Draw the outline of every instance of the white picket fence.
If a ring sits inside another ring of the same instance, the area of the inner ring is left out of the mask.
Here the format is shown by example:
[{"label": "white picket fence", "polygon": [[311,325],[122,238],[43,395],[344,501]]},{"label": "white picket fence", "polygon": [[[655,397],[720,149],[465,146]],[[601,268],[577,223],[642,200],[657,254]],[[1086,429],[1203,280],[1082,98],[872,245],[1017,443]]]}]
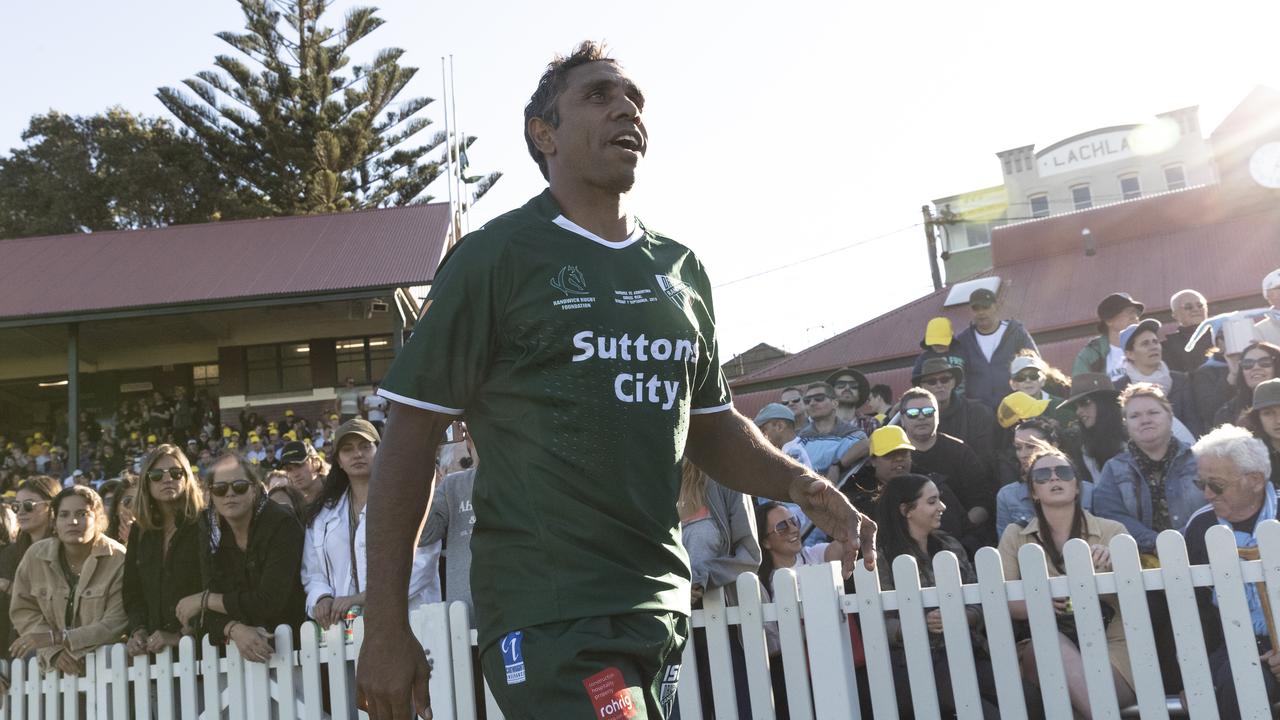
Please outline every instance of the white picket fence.
[{"label": "white picket fence", "polygon": [[[778,572],[772,602],[762,602],[758,578],[747,573],[737,580],[739,606],[725,608],[720,592],[708,593],[692,624],[705,628],[716,720],[739,718],[730,654],[730,632],[740,629],[752,719],[776,719],[764,623],[778,622],[789,715],[796,720],[846,720],[859,717],[858,695],[869,691],[876,718],[898,718],[884,613],[899,612],[916,718],[939,717],[924,614],[940,607],[948,660],[959,718],[982,718],[965,605],[981,606],[1002,718],[1027,718],[1008,602],[1025,599],[1047,717],[1072,718],[1051,599],[1072,598],[1094,718],[1171,717],[1158,666],[1146,591],[1162,589],[1167,599],[1189,713],[1194,719],[1219,717],[1193,590],[1213,586],[1218,593],[1222,628],[1235,670],[1234,681],[1244,718],[1271,718],[1245,596],[1245,583],[1263,583],[1273,614],[1280,609],[1280,522],[1270,521],[1259,531],[1260,560],[1240,560],[1230,530],[1217,526],[1208,531],[1209,566],[1190,566],[1181,535],[1169,530],[1157,540],[1161,568],[1142,570],[1133,538],[1120,535],[1110,545],[1114,572],[1095,574],[1086,543],[1072,540],[1065,550],[1066,577],[1048,578],[1043,550],[1028,545],[1018,554],[1022,581],[1005,581],[999,555],[993,548],[982,548],[976,557],[977,584],[962,585],[954,557],[944,552],[933,559],[937,587],[920,589],[914,559],[902,556],[892,565],[897,590],[881,591],[877,575],[859,567],[855,574],[856,594],[844,595],[837,568],[828,564]],[[224,650],[205,643],[198,655],[192,639],[184,638],[176,653],[128,659],[121,644],[100,649],[90,657],[84,677],[40,676],[33,661],[12,667],[10,693],[5,698],[1,718],[121,719],[126,718],[322,718],[322,673],[328,676],[329,705],[335,718],[355,717],[352,672],[362,633],[360,622],[345,643],[341,626],[329,629],[322,645],[313,625],[304,625],[301,647],[295,648],[290,630],[281,627],[275,634],[276,653],[268,664],[242,661],[233,646]],[[436,720],[474,720],[479,716],[474,700],[477,675],[471,652],[476,641],[465,604],[425,606],[412,615],[413,630],[435,660],[430,692]],[[1118,595],[1136,686],[1136,708],[1117,707],[1098,596]],[[678,700],[683,720],[703,720],[692,643],[687,647]],[[869,687],[857,687],[848,629],[849,615],[860,614]],[[503,718],[486,688],[483,711],[488,720]]]}]

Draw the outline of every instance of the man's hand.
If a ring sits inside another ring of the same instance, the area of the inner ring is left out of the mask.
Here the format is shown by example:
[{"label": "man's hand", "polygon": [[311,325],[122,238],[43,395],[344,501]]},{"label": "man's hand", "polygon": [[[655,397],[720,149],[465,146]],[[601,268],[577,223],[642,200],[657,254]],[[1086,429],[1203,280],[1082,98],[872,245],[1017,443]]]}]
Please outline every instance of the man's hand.
[{"label": "man's hand", "polygon": [[65,651],[60,651],[55,656],[53,660],[54,667],[65,675],[78,676],[83,676],[85,669],[84,660],[75,658]]},{"label": "man's hand", "polygon": [[1260,659],[1265,663],[1266,667],[1276,679],[1280,679],[1280,654],[1274,650],[1270,650],[1260,656]]},{"label": "man's hand", "polygon": [[790,496],[812,521],[835,541],[841,543],[845,550],[841,565],[846,575],[852,574],[858,555],[862,551],[867,569],[875,571],[875,553],[876,525],[874,521],[857,511],[843,494],[838,491],[832,484],[813,475],[801,475],[791,482]]},{"label": "man's hand", "polygon": [[322,629],[328,629],[333,623],[333,618],[334,598],[326,596],[317,601],[313,609],[312,617]]},{"label": "man's hand", "polygon": [[412,698],[412,712],[418,717],[428,720],[432,718],[428,684],[431,673],[431,666],[422,648],[408,626],[381,628],[366,623],[366,630],[357,665],[357,707],[368,712],[370,720],[407,720],[411,715],[407,699]]},{"label": "man's hand", "polygon": [[135,656],[142,655],[147,653],[146,645],[147,647],[148,634],[145,629],[139,629],[133,633],[127,642],[126,649],[129,656]]},{"label": "man's hand", "polygon": [[943,622],[940,610],[935,609],[927,613],[925,616],[927,630],[930,634],[939,635],[943,634]]},{"label": "man's hand", "polygon": [[153,654],[161,652],[164,648],[176,648],[182,637],[180,633],[158,630],[150,635],[146,641],[146,651]]}]

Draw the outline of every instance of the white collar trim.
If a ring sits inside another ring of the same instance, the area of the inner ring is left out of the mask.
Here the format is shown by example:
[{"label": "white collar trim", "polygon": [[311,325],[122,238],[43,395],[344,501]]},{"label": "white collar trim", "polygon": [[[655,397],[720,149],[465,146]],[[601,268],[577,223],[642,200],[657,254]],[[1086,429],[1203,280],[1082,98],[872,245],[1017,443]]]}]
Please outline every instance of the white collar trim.
[{"label": "white collar trim", "polygon": [[643,238],[644,232],[638,223],[625,241],[616,242],[607,240],[583,228],[562,215],[558,215],[553,221],[556,225],[611,249],[623,249],[633,244]]}]

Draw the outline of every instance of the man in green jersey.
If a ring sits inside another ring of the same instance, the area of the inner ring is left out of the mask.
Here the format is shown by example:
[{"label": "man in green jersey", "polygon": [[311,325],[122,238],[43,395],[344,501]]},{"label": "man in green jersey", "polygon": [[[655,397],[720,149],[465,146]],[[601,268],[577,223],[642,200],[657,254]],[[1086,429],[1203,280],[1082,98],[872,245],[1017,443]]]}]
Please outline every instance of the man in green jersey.
[{"label": "man in green jersey", "polygon": [[517,210],[496,218],[458,244],[441,265],[413,336],[383,380],[379,393],[393,402],[369,498],[369,580],[358,684],[362,704],[376,720],[428,715],[427,662],[407,623],[407,586],[412,553],[433,487],[432,456],[448,423],[465,413],[476,445],[485,458],[474,481],[471,585],[485,676],[507,718],[663,718],[670,709],[690,612],[690,569],[679,536],[676,508],[681,458],[686,455],[720,482],[744,493],[797,502],[816,523],[850,549],[844,561],[851,567],[860,544],[873,547],[875,528],[832,485],[773,448],[752,423],[734,410],[718,356],[710,285],[701,262],[687,248],[639,223],[624,206],[639,160],[647,151],[643,96],[627,75],[592,42],[550,64],[526,109],[526,141],[550,188]]}]

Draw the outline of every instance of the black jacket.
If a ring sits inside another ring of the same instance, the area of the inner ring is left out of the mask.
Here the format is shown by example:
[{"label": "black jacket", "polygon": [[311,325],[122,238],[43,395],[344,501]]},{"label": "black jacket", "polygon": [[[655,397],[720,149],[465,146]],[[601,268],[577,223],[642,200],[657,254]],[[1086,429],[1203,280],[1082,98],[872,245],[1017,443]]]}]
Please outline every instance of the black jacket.
[{"label": "black jacket", "polygon": [[1162,358],[1171,370],[1190,373],[1202,365],[1208,352],[1213,347],[1213,334],[1208,332],[1203,335],[1194,347],[1192,351],[1188,353],[1184,348],[1198,326],[1194,326],[1186,328],[1181,327],[1167,335],[1162,343]]},{"label": "black jacket", "polygon": [[203,590],[200,568],[200,529],[197,520],[178,527],[170,542],[168,556],[163,553],[163,529],[145,530],[135,524],[130,534],[125,565],[123,597],[129,620],[129,635],[138,630],[179,632],[182,626],[175,613],[176,605],[180,599]]},{"label": "black jacket", "polygon": [[989,471],[994,467],[997,426],[994,413],[982,403],[966,398],[960,397],[953,393],[952,398],[946,409],[940,413],[938,432],[960,439],[970,447],[984,465],[984,471]]}]

